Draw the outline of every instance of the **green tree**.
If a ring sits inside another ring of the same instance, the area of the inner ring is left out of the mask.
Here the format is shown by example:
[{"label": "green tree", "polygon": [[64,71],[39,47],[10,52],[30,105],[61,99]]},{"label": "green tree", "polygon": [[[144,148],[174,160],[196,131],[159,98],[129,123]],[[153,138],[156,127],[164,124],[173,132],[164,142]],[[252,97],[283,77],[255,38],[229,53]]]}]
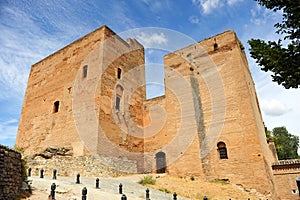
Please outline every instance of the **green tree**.
[{"label": "green tree", "polygon": [[290,159],[294,159],[299,157],[297,151],[298,151],[299,143],[299,137],[291,134],[287,131],[286,127],[277,127],[272,130],[272,134],[274,139],[275,145],[277,151],[278,159],[281,160]]},{"label": "green tree", "polygon": [[282,11],[282,22],[274,25],[277,29],[276,33],[283,35],[283,40],[287,40],[289,42],[287,46],[283,47],[281,40],[276,41],[270,41],[266,42],[262,40],[258,39],[252,39],[248,41],[250,47],[250,51],[251,57],[255,59],[263,71],[267,72],[268,71],[272,72],[272,80],[283,86],[287,89],[292,88],[299,88],[300,84],[300,19],[300,0],[256,0],[260,5],[264,6],[268,9],[271,9],[275,12]]}]

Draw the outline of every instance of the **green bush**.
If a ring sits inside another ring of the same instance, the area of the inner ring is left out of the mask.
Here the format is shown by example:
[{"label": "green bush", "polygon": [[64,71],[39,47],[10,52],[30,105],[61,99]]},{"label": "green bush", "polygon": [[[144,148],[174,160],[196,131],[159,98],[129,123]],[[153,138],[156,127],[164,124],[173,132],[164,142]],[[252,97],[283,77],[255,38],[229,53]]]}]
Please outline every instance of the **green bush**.
[{"label": "green bush", "polygon": [[154,185],[156,182],[156,180],[151,177],[153,176],[146,176],[138,182],[140,183],[139,184],[144,185],[151,184],[149,185]]}]

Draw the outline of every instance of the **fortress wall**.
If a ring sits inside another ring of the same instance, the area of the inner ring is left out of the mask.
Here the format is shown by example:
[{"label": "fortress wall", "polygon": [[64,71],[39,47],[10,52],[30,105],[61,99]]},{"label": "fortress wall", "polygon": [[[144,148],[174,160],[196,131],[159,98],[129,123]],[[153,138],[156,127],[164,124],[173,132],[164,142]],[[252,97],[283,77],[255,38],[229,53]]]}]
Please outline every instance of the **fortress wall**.
[{"label": "fortress wall", "polygon": [[[104,46],[105,49],[103,57],[105,58],[103,67],[105,67],[98,85],[98,90],[96,94],[96,98],[99,98],[100,106],[99,121],[99,125],[101,128],[101,133],[109,142],[112,147],[106,146],[105,142],[99,137],[99,144],[98,153],[105,154],[107,153],[107,148],[111,148],[115,147],[124,151],[125,152],[144,152],[144,145],[143,132],[141,128],[143,125],[143,102],[145,98],[145,93],[144,54],[144,48],[134,40],[129,39],[127,44],[117,36],[107,39]],[[112,156],[120,156],[118,152],[108,152]],[[121,70],[120,77],[118,77],[118,69]],[[117,103],[117,98],[119,98],[119,103]]]},{"label": "fortress wall", "polygon": [[[72,100],[75,80],[77,75],[81,76],[85,60],[91,51],[92,51],[104,40],[103,33],[105,26],[104,26],[69,45],[40,61],[32,66],[29,77],[24,101],[22,111],[16,143],[16,146],[25,148],[25,154],[29,154],[35,152],[40,152],[52,144],[60,146],[72,146],[75,154],[84,154],[84,147],[81,142],[76,129],[72,112],[73,110]],[[59,105],[58,112],[54,112],[54,103],[59,100]],[[89,70],[87,76],[90,76]]]},{"label": "fortress wall", "polygon": [[[199,102],[195,101],[199,106],[200,115],[196,117],[198,135],[195,139],[194,143],[200,143],[201,152],[197,153],[193,153],[195,159],[199,159],[198,155],[202,156],[202,164],[204,175],[209,179],[227,179],[235,183],[241,184],[249,188],[254,188],[265,194],[272,193],[274,188],[272,180],[272,176],[269,165],[269,154],[266,150],[267,145],[264,133],[261,128],[262,122],[256,99],[256,94],[253,92],[254,88],[247,64],[243,62],[238,40],[233,31],[228,31],[224,33],[200,42],[199,45],[203,47],[205,51],[201,50],[197,44],[184,48],[166,56],[166,63],[181,73],[186,79],[190,78],[192,87],[194,91],[198,91],[198,95]],[[218,142],[225,142],[229,159],[220,159],[219,151],[217,146]],[[214,50],[214,43],[217,43],[218,47]],[[178,164],[177,169],[184,167]],[[183,57],[182,61],[175,57]],[[194,171],[192,167],[186,171]],[[185,159],[185,154],[179,159]]]},{"label": "fortress wall", "polygon": [[[211,168],[213,173],[218,174],[219,178],[227,178],[235,183],[239,183],[248,187],[256,189],[263,194],[274,193],[274,183],[272,180],[272,174],[270,167],[269,152],[263,127],[262,119],[259,111],[257,99],[252,80],[247,63],[243,61],[244,55],[240,48],[238,39],[232,30],[200,43],[209,53],[213,61],[217,65],[221,76],[226,97],[226,115],[222,132],[218,141],[225,141],[228,151],[228,159],[220,159],[216,146],[211,152],[208,159],[214,164]],[[218,45],[218,49],[212,52],[212,45],[214,42],[215,37]]]}]

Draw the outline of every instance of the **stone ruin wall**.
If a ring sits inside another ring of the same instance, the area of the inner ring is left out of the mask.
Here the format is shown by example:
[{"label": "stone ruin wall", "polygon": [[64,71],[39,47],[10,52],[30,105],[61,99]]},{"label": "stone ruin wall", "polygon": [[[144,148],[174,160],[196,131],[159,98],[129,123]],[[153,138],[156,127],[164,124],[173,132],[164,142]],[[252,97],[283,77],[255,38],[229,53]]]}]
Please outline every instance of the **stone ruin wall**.
[{"label": "stone ruin wall", "polygon": [[5,146],[1,145],[0,146],[0,199],[14,199],[15,196],[19,194],[22,183],[22,171],[21,158],[21,154]]},{"label": "stone ruin wall", "polygon": [[30,155],[25,157],[26,161],[26,166],[27,170],[31,167],[31,176],[40,176],[41,169],[45,170],[44,171],[44,175],[49,177],[53,177],[53,169],[57,170],[57,176],[71,176],[75,177],[79,173],[82,177],[86,176],[103,177],[112,177],[124,174],[132,173],[137,173],[137,162],[123,158],[106,157],[98,154],[92,155],[73,156],[73,150],[69,147],[65,148],[59,148],[54,146],[50,146],[43,152],[36,154]]}]

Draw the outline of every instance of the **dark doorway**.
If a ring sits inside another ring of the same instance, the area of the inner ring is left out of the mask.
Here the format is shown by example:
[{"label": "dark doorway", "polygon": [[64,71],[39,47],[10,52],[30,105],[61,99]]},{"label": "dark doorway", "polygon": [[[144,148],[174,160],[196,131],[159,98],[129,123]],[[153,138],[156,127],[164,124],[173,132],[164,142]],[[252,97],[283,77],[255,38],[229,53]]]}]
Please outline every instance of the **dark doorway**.
[{"label": "dark doorway", "polygon": [[156,155],[156,172],[159,173],[165,173],[166,171],[166,154],[163,152],[158,152]]}]

